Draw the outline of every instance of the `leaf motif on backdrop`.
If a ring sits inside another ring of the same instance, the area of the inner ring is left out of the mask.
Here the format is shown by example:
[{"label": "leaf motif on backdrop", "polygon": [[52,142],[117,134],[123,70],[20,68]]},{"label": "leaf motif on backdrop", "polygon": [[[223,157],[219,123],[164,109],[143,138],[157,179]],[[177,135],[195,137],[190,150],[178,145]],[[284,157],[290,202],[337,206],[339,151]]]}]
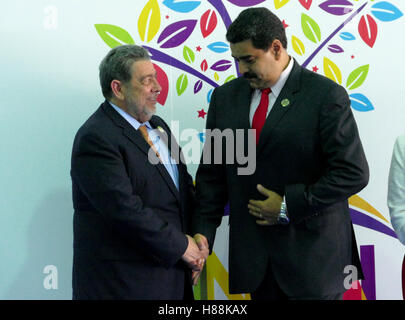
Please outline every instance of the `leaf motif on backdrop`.
[{"label": "leaf motif on backdrop", "polygon": [[201,3],[201,1],[181,1],[169,0],[165,0],[161,3],[170,9],[177,12],[183,13],[187,13],[192,11],[198,7]]},{"label": "leaf motif on backdrop", "polygon": [[345,15],[349,13],[353,10],[353,5],[350,1],[344,0],[329,0],[320,4],[319,7],[323,10],[333,15]]},{"label": "leaf motif on backdrop", "polygon": [[194,53],[189,47],[185,46],[184,45],[183,52],[183,56],[186,61],[190,63],[194,62],[195,58],[195,54]]},{"label": "leaf motif on backdrop", "polygon": [[225,83],[226,83],[234,79],[236,79],[236,76],[235,75],[231,75],[229,76],[228,76],[224,82]]},{"label": "leaf motif on backdrop", "polygon": [[203,37],[205,38],[213,32],[217,25],[217,18],[216,14],[214,10],[208,10],[201,16],[200,23],[200,27]]},{"label": "leaf motif on backdrop", "polygon": [[350,90],[357,88],[362,85],[366,78],[368,74],[369,69],[369,65],[365,65],[358,68],[351,72],[347,80],[346,88]]},{"label": "leaf motif on backdrop", "polygon": [[342,84],[342,75],[340,70],[334,62],[333,62],[329,59],[325,57],[324,58],[323,66],[324,70],[325,76],[339,84]]},{"label": "leaf motif on backdrop", "polygon": [[158,39],[158,43],[163,43],[159,46],[162,48],[171,48],[179,46],[187,40],[193,31],[196,25],[197,20],[182,20],[169,25],[163,30]]},{"label": "leaf motif on backdrop", "polygon": [[309,10],[311,6],[312,2],[312,0],[299,0],[299,1],[303,7],[307,10]]},{"label": "leaf motif on backdrop", "polygon": [[194,94],[198,93],[201,89],[203,85],[203,84],[202,80],[199,80],[195,83],[194,88]]},{"label": "leaf motif on backdrop", "polygon": [[166,72],[157,65],[154,62],[153,65],[156,71],[157,75],[157,80],[162,88],[159,95],[158,94],[157,100],[162,106],[165,104],[168,94],[169,87],[169,83],[168,78]]},{"label": "leaf motif on backdrop", "polygon": [[217,72],[216,73],[215,71],[214,76],[215,81],[218,81],[219,80],[219,76]]},{"label": "leaf motif on backdrop", "polygon": [[212,51],[217,53],[221,53],[225,52],[229,50],[229,45],[227,43],[223,42],[215,42],[210,44],[206,47],[208,48]]},{"label": "leaf motif on backdrop", "polygon": [[200,67],[203,72],[205,72],[208,68],[208,64],[206,60],[207,59],[204,59],[201,64]]},{"label": "leaf motif on backdrop", "polygon": [[265,1],[266,0],[229,0],[227,1],[237,6],[242,7],[247,7],[256,5],[261,3]]},{"label": "leaf motif on backdrop", "polygon": [[138,32],[142,41],[148,42],[152,40],[159,30],[161,21],[161,17],[160,10],[157,0],[149,0],[143,9],[138,19]]},{"label": "leaf motif on backdrop", "polygon": [[396,7],[392,4],[388,2],[384,1],[382,1],[375,4],[371,7],[371,12],[374,16],[375,17],[381,21],[386,22],[392,21],[397,19],[404,15],[403,14],[397,7]]},{"label": "leaf motif on backdrop", "polygon": [[307,38],[311,41],[315,43],[319,42],[321,39],[321,31],[319,26],[314,19],[303,13],[301,17],[301,26],[304,33]]},{"label": "leaf motif on backdrop", "polygon": [[340,38],[347,41],[351,41],[356,39],[354,35],[348,32],[343,32],[340,34]]},{"label": "leaf motif on backdrop", "polygon": [[285,5],[290,1],[288,0],[274,0],[275,9],[279,9]]},{"label": "leaf motif on backdrop", "polygon": [[360,36],[365,43],[372,48],[374,45],[377,37],[378,31],[377,23],[375,21],[373,17],[367,14],[368,15],[363,15],[360,20],[358,26],[358,31],[360,35]]},{"label": "leaf motif on backdrop", "polygon": [[109,47],[113,48],[120,45],[127,44],[135,44],[134,40],[133,39],[126,30],[123,29],[117,26],[108,24],[95,24],[95,27],[98,33],[102,39]]},{"label": "leaf motif on backdrop", "polygon": [[372,104],[368,98],[362,94],[358,93],[356,93],[349,95],[349,96],[351,103],[352,108],[356,110],[361,112],[365,112],[369,111],[374,110],[374,108]]},{"label": "leaf motif on backdrop", "polygon": [[188,79],[186,74],[181,74],[178,78],[176,82],[176,90],[179,97],[186,89],[188,85]]},{"label": "leaf motif on backdrop", "polygon": [[210,89],[207,94],[207,102],[210,103],[212,94],[214,89]]},{"label": "leaf motif on backdrop", "polygon": [[340,53],[344,52],[343,48],[338,45],[334,44],[332,44],[327,47],[330,52],[335,53]]},{"label": "leaf motif on backdrop", "polygon": [[228,60],[220,60],[218,61],[212,65],[210,69],[214,70],[215,71],[225,71],[231,67],[232,66],[232,62]]},{"label": "leaf motif on backdrop", "polygon": [[298,55],[303,56],[301,55],[305,54],[305,47],[303,43],[300,39],[293,35],[292,38],[292,45],[293,49]]}]

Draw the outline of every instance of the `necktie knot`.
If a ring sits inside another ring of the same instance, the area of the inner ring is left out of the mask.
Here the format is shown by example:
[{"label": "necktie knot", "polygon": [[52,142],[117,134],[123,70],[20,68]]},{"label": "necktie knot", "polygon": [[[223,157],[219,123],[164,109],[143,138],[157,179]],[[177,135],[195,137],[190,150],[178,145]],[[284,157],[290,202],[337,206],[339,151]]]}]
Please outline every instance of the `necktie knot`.
[{"label": "necktie knot", "polygon": [[264,94],[268,95],[271,91],[271,89],[269,88],[264,88],[266,89],[262,89],[262,96]]}]

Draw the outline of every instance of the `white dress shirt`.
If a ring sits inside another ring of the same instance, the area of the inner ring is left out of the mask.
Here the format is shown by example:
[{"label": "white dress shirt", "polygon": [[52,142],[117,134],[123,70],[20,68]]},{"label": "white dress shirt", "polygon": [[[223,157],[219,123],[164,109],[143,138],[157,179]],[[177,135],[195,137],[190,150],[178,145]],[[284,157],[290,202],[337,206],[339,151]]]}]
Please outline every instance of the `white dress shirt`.
[{"label": "white dress shirt", "polygon": [[405,244],[405,134],[397,138],[394,146],[391,163],[388,182],[388,198],[387,202],[391,219],[392,225],[401,243]]},{"label": "white dress shirt", "polygon": [[[270,87],[271,91],[269,95],[269,105],[266,116],[267,117],[271,110],[274,104],[285,84],[289,76],[294,64],[294,59],[290,56],[290,61],[287,67],[281,74],[278,80],[274,85]],[[252,94],[249,118],[251,127],[253,120],[254,114],[259,105],[261,97],[261,89],[255,89]]]},{"label": "white dress shirt", "polygon": [[163,164],[170,175],[172,179],[178,190],[179,190],[179,175],[176,161],[172,157],[169,153],[168,147],[166,145],[160,138],[160,137],[156,131],[158,129],[153,129],[149,122],[141,123],[134,118],[126,112],[120,108],[109,101],[112,107],[133,127],[137,130],[142,125],[146,126],[149,137],[153,144],[159,154]]}]

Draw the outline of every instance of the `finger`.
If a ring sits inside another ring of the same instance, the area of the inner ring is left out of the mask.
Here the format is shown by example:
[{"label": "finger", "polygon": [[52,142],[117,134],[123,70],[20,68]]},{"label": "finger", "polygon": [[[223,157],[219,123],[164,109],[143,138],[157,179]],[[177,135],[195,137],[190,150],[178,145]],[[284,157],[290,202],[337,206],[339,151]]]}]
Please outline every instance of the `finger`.
[{"label": "finger", "polygon": [[267,189],[260,184],[257,185],[257,190],[262,194],[268,197],[270,196],[272,191],[268,189]]},{"label": "finger", "polygon": [[250,201],[249,199],[249,205],[260,208],[263,206],[263,201],[259,200],[255,200],[251,199]]},{"label": "finger", "polygon": [[256,220],[256,222],[258,225],[265,226],[272,226],[276,224],[269,220]]},{"label": "finger", "polygon": [[251,205],[249,203],[248,208],[249,210],[256,213],[261,213],[262,209]]}]

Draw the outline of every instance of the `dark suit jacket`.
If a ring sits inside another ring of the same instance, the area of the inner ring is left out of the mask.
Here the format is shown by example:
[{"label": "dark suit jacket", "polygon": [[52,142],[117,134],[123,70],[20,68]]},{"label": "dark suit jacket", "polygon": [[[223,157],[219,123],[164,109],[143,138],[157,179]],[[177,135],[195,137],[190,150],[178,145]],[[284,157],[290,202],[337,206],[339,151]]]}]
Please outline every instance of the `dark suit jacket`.
[{"label": "dark suit jacket", "polygon": [[[179,164],[179,192],[163,164],[153,165],[148,161],[149,146],[138,131],[134,128],[105,101],[79,130],[75,138],[72,152],[71,175],[72,179],[74,216],[73,299],[183,299],[186,268],[180,260],[188,245],[185,235],[189,228],[189,215],[193,207],[193,182],[184,164]],[[150,122],[153,127],[161,126],[170,136],[170,129],[160,117],[153,116]]]},{"label": "dark suit jacket", "polygon": [[[237,174],[238,164],[218,165],[200,164],[196,177],[196,196],[198,203],[193,222],[193,232],[199,232],[207,236],[212,250],[216,229],[222,218],[225,204],[230,201],[229,269],[230,293],[252,292],[258,287],[264,276],[267,264],[270,261],[276,280],[284,291],[290,296],[303,297],[318,296],[344,292],[344,267],[355,264],[362,275],[347,199],[365,187],[368,182],[368,167],[346,91],[331,80],[302,68],[294,61],[294,66],[285,85],[267,118],[256,151],[256,169],[254,174],[243,176]],[[211,100],[207,120],[207,129],[249,129],[249,111],[252,90],[244,78],[238,78],[214,90]],[[258,226],[255,218],[249,214],[247,206],[249,199],[265,199],[256,189],[257,183],[286,197],[287,207],[291,222],[288,226]],[[280,103],[285,99],[289,99],[289,105],[284,107]],[[207,142],[203,152],[208,152]],[[245,133],[245,150],[247,150]]]}]

